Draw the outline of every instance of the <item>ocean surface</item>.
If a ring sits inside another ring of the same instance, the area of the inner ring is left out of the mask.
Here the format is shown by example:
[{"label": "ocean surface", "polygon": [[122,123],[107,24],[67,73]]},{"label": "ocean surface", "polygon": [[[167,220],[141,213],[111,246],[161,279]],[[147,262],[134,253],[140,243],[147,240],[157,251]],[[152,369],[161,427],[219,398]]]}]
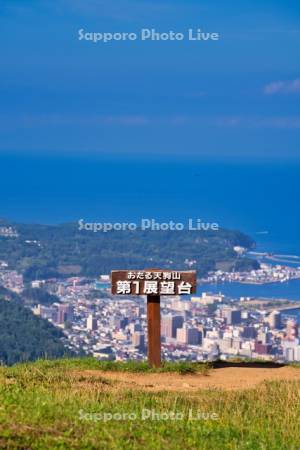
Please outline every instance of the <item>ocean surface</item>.
[{"label": "ocean surface", "polygon": [[[93,222],[139,222],[143,218],[152,218],[159,222],[172,220],[186,224],[189,218],[200,219],[204,222],[216,222],[221,226],[240,230],[251,235],[257,241],[257,251],[263,251],[300,256],[300,210],[299,206],[300,190],[300,162],[286,163],[282,162],[236,162],[152,160],[134,159],[120,159],[93,157],[83,157],[0,155],[0,216],[18,222],[55,224],[82,219]],[[219,286],[206,286],[205,290],[218,290],[240,296],[256,295],[281,298],[300,298],[300,281],[260,286],[228,284]]]},{"label": "ocean surface", "polygon": [[272,283],[261,285],[250,284],[234,283],[210,284],[199,285],[197,292],[200,296],[204,292],[222,293],[236,299],[243,297],[270,298],[279,299],[300,300],[300,279],[282,283]]}]

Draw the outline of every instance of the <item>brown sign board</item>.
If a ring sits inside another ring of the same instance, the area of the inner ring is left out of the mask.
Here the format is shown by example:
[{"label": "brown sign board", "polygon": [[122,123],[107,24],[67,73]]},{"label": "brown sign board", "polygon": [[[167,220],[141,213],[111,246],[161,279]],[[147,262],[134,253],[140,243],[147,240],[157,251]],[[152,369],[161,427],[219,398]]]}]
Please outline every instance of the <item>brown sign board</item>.
[{"label": "brown sign board", "polygon": [[157,270],[116,270],[111,272],[111,291],[113,295],[187,295],[196,293],[196,288],[197,282],[196,275],[196,271],[183,271],[161,270],[155,269]]}]

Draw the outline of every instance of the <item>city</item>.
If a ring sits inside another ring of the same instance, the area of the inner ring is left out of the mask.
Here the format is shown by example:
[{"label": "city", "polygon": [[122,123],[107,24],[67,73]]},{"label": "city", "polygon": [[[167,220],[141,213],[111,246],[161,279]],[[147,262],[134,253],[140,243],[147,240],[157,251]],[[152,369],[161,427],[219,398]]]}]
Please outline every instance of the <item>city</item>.
[{"label": "city", "polygon": [[[289,302],[243,297],[236,299],[227,297],[221,293],[213,294],[203,292],[198,296],[161,296],[161,318],[162,356],[164,360],[213,361],[218,359],[229,360],[233,358],[246,359],[260,359],[279,362],[287,362],[300,361],[300,346],[297,316],[293,310],[298,310],[297,302]],[[74,277],[63,279],[33,280],[30,288],[44,290],[56,296],[57,301],[49,305],[38,304],[31,307],[33,313],[47,320],[62,330],[67,339],[67,347],[79,354],[88,354],[98,359],[119,360],[142,360],[146,358],[147,348],[147,332],[146,303],[144,297],[130,296],[111,296],[109,275],[101,275],[97,280],[83,277]],[[0,285],[16,293],[21,293],[24,289],[23,276],[16,271],[8,269],[5,261],[0,261]],[[252,278],[257,271],[257,277],[261,277],[263,273],[285,273],[291,269],[279,266],[266,270],[252,271]],[[209,275],[213,279],[219,275]],[[241,276],[234,273],[235,278]]]}]

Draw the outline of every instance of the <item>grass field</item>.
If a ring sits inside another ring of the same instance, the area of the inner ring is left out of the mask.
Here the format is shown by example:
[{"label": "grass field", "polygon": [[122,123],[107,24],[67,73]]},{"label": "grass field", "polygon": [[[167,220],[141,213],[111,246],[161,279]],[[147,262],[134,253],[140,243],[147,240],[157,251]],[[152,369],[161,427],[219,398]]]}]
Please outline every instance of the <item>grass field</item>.
[{"label": "grass field", "polygon": [[[266,382],[253,389],[240,391],[202,390],[191,392],[146,392],[135,389],[125,389],[109,377],[111,370],[118,370],[148,373],[148,367],[131,364],[111,365],[88,359],[78,360],[42,361],[0,369],[0,448],[64,449],[181,449],[300,449],[300,381]],[[181,369],[173,364],[162,368],[166,372],[178,372],[181,378],[210,376],[208,366],[182,364]]]}]

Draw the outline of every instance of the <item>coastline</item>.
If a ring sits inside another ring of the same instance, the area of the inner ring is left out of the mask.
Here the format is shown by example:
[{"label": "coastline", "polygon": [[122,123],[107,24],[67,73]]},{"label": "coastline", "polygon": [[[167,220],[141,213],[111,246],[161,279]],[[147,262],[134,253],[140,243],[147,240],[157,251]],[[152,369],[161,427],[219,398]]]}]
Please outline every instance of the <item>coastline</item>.
[{"label": "coastline", "polygon": [[201,296],[203,292],[221,293],[234,299],[238,299],[242,297],[273,299],[280,301],[280,299],[292,300],[300,302],[300,279],[296,279],[288,281],[282,283],[276,282],[261,284],[256,284],[232,282],[198,284],[197,295]]}]

